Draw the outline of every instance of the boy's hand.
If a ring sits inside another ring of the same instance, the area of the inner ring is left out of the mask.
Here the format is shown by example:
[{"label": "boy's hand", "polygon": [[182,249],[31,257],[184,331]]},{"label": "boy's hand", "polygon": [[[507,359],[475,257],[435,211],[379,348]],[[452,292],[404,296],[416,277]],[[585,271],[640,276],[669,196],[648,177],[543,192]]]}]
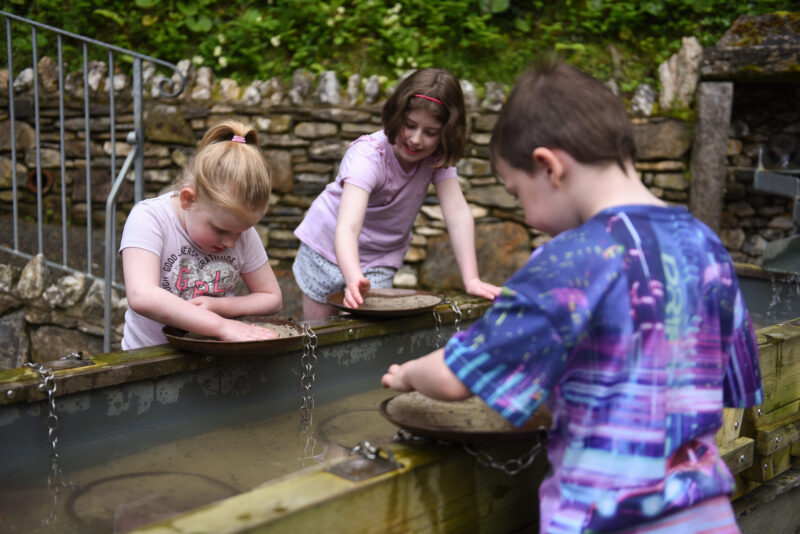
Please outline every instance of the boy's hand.
[{"label": "boy's hand", "polygon": [[370,281],[363,276],[358,279],[348,284],[345,289],[343,303],[346,307],[353,308],[357,308],[364,303],[363,297],[369,290],[371,286]]},{"label": "boy's hand", "polygon": [[381,379],[381,383],[382,387],[396,390],[402,392],[409,392],[415,389],[408,384],[407,384],[404,378],[404,370],[402,366],[397,364],[392,364]]},{"label": "boy's hand", "polygon": [[493,300],[500,294],[501,288],[492,284],[484,282],[477,278],[469,280],[465,283],[465,288],[468,294],[474,295]]}]

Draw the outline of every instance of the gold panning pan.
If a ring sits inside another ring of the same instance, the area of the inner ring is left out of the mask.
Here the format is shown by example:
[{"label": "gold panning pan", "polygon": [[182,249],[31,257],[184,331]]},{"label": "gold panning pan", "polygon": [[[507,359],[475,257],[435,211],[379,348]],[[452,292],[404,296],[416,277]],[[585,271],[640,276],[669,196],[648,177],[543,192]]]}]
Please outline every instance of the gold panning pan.
[{"label": "gold panning pan", "polygon": [[397,426],[413,435],[435,439],[463,443],[488,443],[500,441],[521,441],[538,439],[549,427],[551,422],[549,414],[543,409],[538,410],[522,427],[517,428],[490,407],[477,395],[463,401],[448,402],[431,399],[417,392],[410,392],[386,399],[380,404],[380,411],[385,418]]},{"label": "gold panning pan", "polygon": [[297,350],[302,349],[303,327],[295,322],[263,316],[243,316],[235,319],[240,321],[264,327],[270,329],[277,334],[279,338],[236,342],[227,342],[219,339],[200,336],[172,326],[165,326],[162,330],[169,343],[179,349],[194,352],[219,355],[258,355],[271,354],[291,350]]},{"label": "gold panning pan", "polygon": [[351,308],[344,305],[344,292],[333,293],[327,297],[327,303],[352,315],[370,318],[382,318],[399,317],[423,313],[433,310],[438,305],[444,301],[443,295],[434,292],[397,288],[388,288],[384,289],[371,289],[364,297],[364,304],[358,308]]}]

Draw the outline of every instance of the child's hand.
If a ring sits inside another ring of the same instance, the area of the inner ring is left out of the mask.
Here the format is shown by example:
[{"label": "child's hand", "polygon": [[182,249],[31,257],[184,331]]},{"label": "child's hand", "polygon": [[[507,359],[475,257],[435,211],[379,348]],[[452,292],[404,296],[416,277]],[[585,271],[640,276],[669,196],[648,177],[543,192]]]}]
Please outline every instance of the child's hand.
[{"label": "child's hand", "polygon": [[242,341],[249,341],[271,339],[279,338],[275,331],[263,327],[234,320],[227,320],[220,336],[220,340],[233,342]]},{"label": "child's hand", "polygon": [[465,288],[468,294],[474,295],[493,300],[500,294],[501,288],[492,284],[484,282],[477,278],[469,280],[465,285]]},{"label": "child's hand", "polygon": [[407,392],[415,390],[410,384],[406,383],[404,376],[405,375],[403,366],[395,364],[392,364],[381,379],[381,385],[385,388],[390,388],[402,392]]},{"label": "child's hand", "polygon": [[353,308],[357,308],[364,303],[363,297],[369,290],[371,286],[370,282],[366,277],[361,277],[355,281],[348,283],[345,289],[343,303],[346,307]]}]

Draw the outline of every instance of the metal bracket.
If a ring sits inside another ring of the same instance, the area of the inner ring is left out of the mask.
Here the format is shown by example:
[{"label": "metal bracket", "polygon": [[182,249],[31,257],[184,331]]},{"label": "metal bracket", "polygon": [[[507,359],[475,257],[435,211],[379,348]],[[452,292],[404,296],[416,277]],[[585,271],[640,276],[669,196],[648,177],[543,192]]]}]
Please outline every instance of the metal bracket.
[{"label": "metal bracket", "polygon": [[[381,474],[402,468],[402,464],[398,463],[395,459],[391,450],[378,448],[372,446],[366,441],[362,441],[350,451],[350,455],[358,454],[360,456],[341,462],[324,470],[348,480],[356,482],[377,476]],[[385,452],[385,457],[380,454]]]}]

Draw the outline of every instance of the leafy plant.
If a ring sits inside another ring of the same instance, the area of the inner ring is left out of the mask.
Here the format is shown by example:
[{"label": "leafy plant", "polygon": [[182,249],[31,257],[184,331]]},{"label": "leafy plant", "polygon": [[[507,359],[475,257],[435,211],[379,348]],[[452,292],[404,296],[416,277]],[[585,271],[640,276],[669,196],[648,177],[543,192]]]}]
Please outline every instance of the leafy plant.
[{"label": "leafy plant", "polygon": [[[234,3],[217,0],[135,0],[126,6],[106,0],[9,0],[5,10],[59,28],[174,63],[187,57],[196,64],[212,67],[218,76],[230,76],[242,82],[276,76],[288,80],[296,69],[335,70],[342,80],[355,72],[364,76],[377,74],[391,80],[408,69],[442,65],[479,86],[488,81],[509,83],[540,53],[555,50],[572,63],[604,79],[613,76],[624,90],[631,91],[641,82],[656,83],[658,65],[679,49],[682,37],[695,35],[705,47],[715,42],[739,14],[791,9],[790,0],[563,0],[559,2],[494,0],[244,0]],[[30,28],[11,23],[15,73],[31,63]],[[76,70],[83,62],[81,44],[64,38],[64,56],[71,70]],[[41,31],[37,36],[38,55],[56,55],[56,36]],[[107,60],[104,50],[89,46],[90,59]],[[617,60],[610,56],[611,45],[620,54]],[[0,46],[6,58],[4,39]]]}]

